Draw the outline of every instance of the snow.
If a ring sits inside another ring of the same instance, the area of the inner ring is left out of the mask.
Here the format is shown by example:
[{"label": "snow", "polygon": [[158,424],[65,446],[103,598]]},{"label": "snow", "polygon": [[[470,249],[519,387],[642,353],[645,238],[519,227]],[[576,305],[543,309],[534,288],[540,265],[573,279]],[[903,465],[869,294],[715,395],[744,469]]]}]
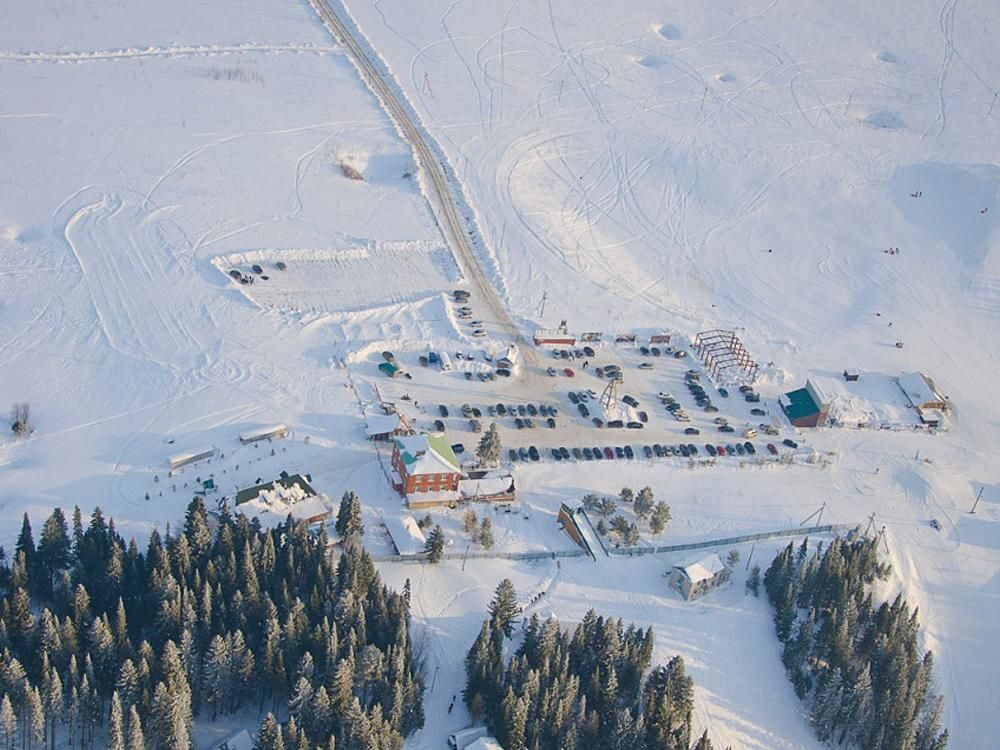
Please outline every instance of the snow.
[{"label": "snow", "polygon": [[[655,404],[659,390],[686,399],[682,375],[692,361],[660,358],[645,372],[635,348],[602,343],[592,365],[617,362],[650,421],[642,431],[598,431],[569,409],[566,390],[604,387],[591,372],[546,379],[523,350],[516,374],[487,384],[463,376],[494,365],[454,358],[452,372],[418,366],[427,351],[503,353],[509,341],[475,292],[470,302],[489,335],[480,342],[456,315],[447,290],[467,286],[428,207],[411,152],[307,3],[177,1],[169,4],[12,0],[0,28],[0,162],[0,389],[8,401],[31,402],[36,431],[28,440],[0,439],[0,542],[11,548],[24,512],[37,529],[53,506],[102,507],[127,537],[179,522],[196,481],[212,477],[224,495],[285,471],[312,474],[315,490],[331,498],[353,489],[363,500],[367,544],[379,554],[392,552],[378,519],[404,517],[403,499],[391,489],[387,448],[365,440],[365,414],[386,399],[405,404],[416,428],[430,430],[439,404],[552,403],[560,406],[559,427],[520,431],[497,419],[504,448],[537,445],[544,460],[514,467],[519,498],[512,508],[489,507],[498,555],[575,550],[555,522],[560,503],[647,485],[671,505],[674,519],[657,543],[697,542],[797,525],[823,507],[823,522],[883,526],[896,589],[919,606],[925,647],[933,649],[953,747],[988,748],[1000,725],[993,703],[1000,680],[988,653],[1000,635],[1000,493],[994,448],[1000,441],[1000,402],[992,398],[1000,356],[1000,180],[995,7],[989,2],[720,3],[670,9],[652,0],[499,4],[466,0],[347,2],[347,10],[394,76],[463,191],[462,208],[484,239],[479,257],[523,333],[567,320],[570,331],[670,332],[679,347],[707,328],[733,329],[761,364],[762,419],[736,396],[712,399],[737,428],[772,420],[819,462],[662,459],[556,465],[549,447],[692,442]],[[437,566],[379,563],[386,582],[398,588],[411,578],[415,625],[428,642],[427,727],[405,743],[408,750],[443,747],[447,734],[470,723],[460,703],[446,711],[462,684],[462,662],[498,581],[509,576],[532,611],[572,625],[590,608],[655,628],[657,662],[682,653],[696,682],[695,723],[724,748],[819,748],[783,671],[768,605],[744,594],[742,561],[728,584],[690,605],[669,594],[664,574],[683,557],[446,560]],[[790,430],[774,409],[778,395],[809,380],[824,387],[840,424],[893,428]],[[895,379],[914,370],[931,374],[949,396],[948,432],[923,430]],[[454,552],[477,551],[456,510],[432,509]],[[168,474],[167,458],[198,444],[216,446],[217,456]],[[239,434],[286,423],[293,436],[273,444],[240,445]],[[413,380],[387,380],[375,370],[383,349],[392,349]],[[684,402],[701,441],[718,441],[712,419]],[[763,567],[786,540],[739,547]],[[268,277],[243,286],[227,275],[257,263]],[[474,441],[464,419],[447,421],[448,441]],[[361,171],[361,182],[343,176],[341,161]],[[843,369],[862,373],[858,383],[842,383]]]},{"label": "snow", "polygon": [[724,568],[724,566],[718,555],[714,554],[703,556],[674,567],[681,570],[693,584],[710,579]]},{"label": "snow", "polygon": [[397,516],[387,512],[382,517],[382,521],[390,535],[397,554],[404,555],[412,555],[425,552],[426,539],[423,533],[411,515]]}]

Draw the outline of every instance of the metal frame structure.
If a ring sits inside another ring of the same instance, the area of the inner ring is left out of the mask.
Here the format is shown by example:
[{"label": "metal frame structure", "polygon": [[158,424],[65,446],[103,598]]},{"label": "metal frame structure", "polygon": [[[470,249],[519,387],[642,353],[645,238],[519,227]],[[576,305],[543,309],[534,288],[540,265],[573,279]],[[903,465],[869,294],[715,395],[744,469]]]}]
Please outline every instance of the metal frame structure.
[{"label": "metal frame structure", "polygon": [[711,378],[718,382],[722,377],[737,373],[740,384],[752,385],[759,370],[759,365],[744,347],[735,332],[717,329],[700,332],[696,335],[693,348],[699,355]]},{"label": "metal frame structure", "polygon": [[609,411],[613,411],[617,408],[618,396],[618,387],[623,382],[623,378],[620,374],[609,380],[602,393],[600,398],[600,402],[604,408],[606,413]]}]

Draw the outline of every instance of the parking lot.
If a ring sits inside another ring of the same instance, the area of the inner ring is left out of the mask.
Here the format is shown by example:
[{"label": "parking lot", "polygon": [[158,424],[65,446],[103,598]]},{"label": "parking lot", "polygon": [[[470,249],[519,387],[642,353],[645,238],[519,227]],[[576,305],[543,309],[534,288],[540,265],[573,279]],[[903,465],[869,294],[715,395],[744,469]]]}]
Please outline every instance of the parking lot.
[{"label": "parking lot", "polygon": [[[661,345],[658,356],[653,350],[633,345],[600,344],[570,351],[561,349],[539,349],[540,366],[529,369],[517,364],[511,374],[498,376],[497,361],[507,351],[485,338],[477,348],[396,352],[393,359],[406,371],[408,377],[377,380],[384,398],[409,400],[418,413],[413,429],[446,432],[463,460],[472,460],[482,431],[495,422],[500,433],[504,462],[532,461],[531,446],[535,447],[538,460],[561,461],[715,458],[767,459],[794,448],[782,444],[791,432],[774,400],[768,394],[742,393],[736,388],[715,388],[698,361],[689,354],[674,356],[677,350]],[[609,409],[600,398],[613,378],[618,378],[617,397]],[[370,359],[377,366],[382,358],[373,353]]]}]

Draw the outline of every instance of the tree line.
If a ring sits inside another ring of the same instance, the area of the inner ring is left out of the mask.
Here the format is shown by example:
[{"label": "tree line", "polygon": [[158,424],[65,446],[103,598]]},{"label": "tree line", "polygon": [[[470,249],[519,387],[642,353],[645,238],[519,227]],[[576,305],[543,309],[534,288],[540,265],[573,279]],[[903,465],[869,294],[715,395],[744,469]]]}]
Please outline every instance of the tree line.
[{"label": "tree line", "polygon": [[134,541],[126,542],[98,507],[85,527],[78,507],[70,524],[58,507],[46,520],[37,543],[26,515],[11,561],[0,551],[0,749],[108,748],[112,750],[188,750],[195,716],[207,721],[251,707],[265,716],[256,745],[262,750],[402,748],[402,738],[423,725],[422,683],[409,633],[409,598],[384,587],[369,555],[357,545],[348,544],[337,561],[329,554],[326,536],[290,519],[271,531],[226,510],[210,521],[201,498],[193,499],[177,534],[152,532],[144,553]]},{"label": "tree line", "polygon": [[[620,619],[600,617],[592,609],[573,631],[563,629],[553,617],[542,622],[535,614],[525,624],[520,644],[508,662],[506,648],[520,614],[513,584],[508,580],[501,581],[479,634],[466,657],[467,684],[462,695],[472,718],[485,721],[506,750],[690,750],[693,682],[686,672],[683,659],[677,655],[665,665],[649,670],[653,653],[653,633],[631,624],[626,627]],[[694,750],[710,750],[713,746],[706,733],[695,741]]]},{"label": "tree line", "polygon": [[806,539],[796,550],[791,542],[776,557],[764,576],[765,591],[773,607],[776,632],[783,645],[783,663],[798,696],[811,704],[811,724],[818,739],[829,744],[856,746],[864,750],[945,750],[949,733],[942,729],[942,697],[934,692],[933,653],[920,651],[918,613],[898,594],[892,602],[874,603],[870,585],[876,580],[887,578],[891,569],[878,558],[879,537],[867,538],[856,531],[846,537],[838,537],[825,549],[821,542],[811,553]]}]

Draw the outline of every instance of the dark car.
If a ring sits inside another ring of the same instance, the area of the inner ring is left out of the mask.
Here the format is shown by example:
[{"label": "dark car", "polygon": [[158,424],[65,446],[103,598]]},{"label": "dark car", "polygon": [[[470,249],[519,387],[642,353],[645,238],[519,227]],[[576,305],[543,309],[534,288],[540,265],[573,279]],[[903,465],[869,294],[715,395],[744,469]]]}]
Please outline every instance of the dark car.
[{"label": "dark car", "polygon": [[603,460],[603,453],[599,447],[595,447],[593,450],[593,455],[595,460]]},{"label": "dark car", "polygon": [[598,428],[602,428],[604,425],[604,421],[599,417],[593,417],[592,420],[593,424]]},{"label": "dark car", "polygon": [[283,271],[287,270],[287,265],[282,261],[278,261],[275,265],[278,270]]},{"label": "dark car", "polygon": [[522,417],[526,415],[527,411],[525,405],[521,404],[517,406],[517,413]]},{"label": "dark car", "polygon": [[569,400],[575,405],[580,403],[580,398],[575,392],[571,391],[568,395]]},{"label": "dark car", "polygon": [[509,458],[512,463],[518,461],[518,454],[515,449],[511,448],[508,453]]},{"label": "dark car", "polygon": [[536,426],[535,425],[533,421],[530,417],[525,417],[523,420],[526,428],[532,429]]},{"label": "dark car", "polygon": [[639,411],[638,414],[639,420],[644,423],[648,422],[648,415],[646,411]]},{"label": "dark car", "polygon": [[710,456],[717,456],[717,451],[714,445],[710,444],[706,444],[705,447]]},{"label": "dark car", "polygon": [[696,435],[700,434],[700,429],[693,427],[689,427],[684,429],[684,434],[689,435]]},{"label": "dark car", "polygon": [[525,426],[524,420],[520,417],[516,417],[515,420],[515,424],[518,430],[519,429],[523,429]]},{"label": "dark car", "polygon": [[443,405],[439,405],[439,412],[442,417],[447,417],[449,416],[449,412],[446,406],[442,404]]},{"label": "dark car", "polygon": [[772,443],[768,443],[767,446],[767,451],[773,455],[777,455],[778,454],[778,450],[774,444]]},{"label": "dark car", "polygon": [[591,416],[589,410],[585,404],[580,403],[577,408],[582,417],[587,417]]},{"label": "dark car", "polygon": [[641,346],[639,350],[641,355],[645,356],[649,356],[650,352],[649,348],[645,347],[646,346]]},{"label": "dark car", "polygon": [[233,278],[238,280],[242,278],[242,272],[236,269],[229,270],[229,275]]},{"label": "dark car", "polygon": [[729,397],[729,393],[727,389],[721,386],[718,390],[719,393],[722,397],[727,398]]},{"label": "dark car", "polygon": [[549,411],[549,416],[553,416],[554,417],[558,415],[558,409],[555,405],[551,405],[548,407]]},{"label": "dark car", "polygon": [[727,444],[726,448],[727,454],[732,456],[736,454],[736,451],[735,447],[731,444]]},{"label": "dark car", "polygon": [[428,357],[424,355],[420,355],[419,358],[420,365],[424,367],[428,367],[429,365],[429,361]]},{"label": "dark car", "polygon": [[741,443],[736,443],[734,447],[735,447],[737,454],[741,456],[746,454],[744,447]]},{"label": "dark car", "polygon": [[582,451],[584,458],[589,461],[593,459],[593,451],[588,447],[584,447]]},{"label": "dark car", "polygon": [[435,430],[439,432],[443,432],[445,430],[445,426],[443,422],[439,419],[434,421]]},{"label": "dark car", "polygon": [[622,401],[632,407],[637,408],[639,404],[634,398],[629,395],[622,396]]},{"label": "dark car", "polygon": [[472,413],[475,418],[481,418],[482,416],[482,412],[480,408],[478,407],[472,407]]},{"label": "dark car", "polygon": [[615,453],[611,447],[605,447],[603,450],[605,458],[612,461],[615,457]]},{"label": "dark car", "polygon": [[726,454],[726,450],[724,446],[720,445],[719,444],[716,448],[717,454],[720,456],[725,456]]},{"label": "dark car", "polygon": [[390,351],[382,351],[383,358],[388,362],[394,362],[395,360],[394,354]]},{"label": "dark car", "polygon": [[762,409],[758,408],[754,408],[750,410],[750,413],[755,416],[765,416],[766,412]]},{"label": "dark car", "polygon": [[749,455],[756,455],[756,449],[752,443],[748,441],[744,443],[744,447],[746,451]]},{"label": "dark car", "polygon": [[781,442],[787,447],[795,449],[798,448],[798,443],[791,439],[785,439]]},{"label": "dark car", "polygon": [[614,450],[616,458],[621,459],[625,457],[624,448],[620,446],[616,446]]},{"label": "dark car", "polygon": [[634,459],[634,452],[631,446],[626,445],[624,448],[624,454],[627,459]]},{"label": "dark car", "polygon": [[496,370],[496,374],[502,377],[510,377],[511,373],[508,369],[499,368]]},{"label": "dark car", "polygon": [[537,408],[532,404],[526,404],[526,409],[529,415],[536,416],[538,412]]},{"label": "dark car", "polygon": [[715,406],[709,402],[703,405],[704,411],[707,413],[716,413],[720,410]]},{"label": "dark car", "polygon": [[556,461],[560,461],[562,458],[561,452],[556,447],[552,447],[550,452],[552,456]]},{"label": "dark car", "polygon": [[651,352],[654,356],[658,357],[662,354],[661,350],[657,347],[651,347]]},{"label": "dark car", "polygon": [[745,395],[745,401],[749,403],[760,403],[760,396],[755,393],[749,393]]},{"label": "dark car", "polygon": [[665,456],[665,452],[663,446],[660,444],[654,444],[652,447],[653,451],[657,457],[661,457]]},{"label": "dark car", "polygon": [[578,447],[574,447],[572,450],[572,454],[573,458],[579,460],[583,458],[583,454],[582,450]]},{"label": "dark car", "polygon": [[681,444],[678,448],[679,453],[684,457],[688,457],[689,453],[687,446],[683,444]]},{"label": "dark car", "polygon": [[621,420],[611,420],[606,424],[610,428],[623,428],[625,423]]},{"label": "dark car", "polygon": [[570,454],[569,450],[565,447],[560,447],[559,450],[561,455],[564,460],[569,460]]},{"label": "dark car", "polygon": [[719,430],[721,432],[728,433],[732,433],[736,430],[730,425],[726,424],[724,425],[720,425]]},{"label": "dark car", "polygon": [[590,357],[595,357],[595,352],[593,348],[589,346],[584,346],[583,349],[585,356]]},{"label": "dark car", "polygon": [[507,412],[506,406],[502,403],[498,403],[496,406],[496,412],[501,416],[505,416]]},{"label": "dark car", "polygon": [[464,453],[465,449],[464,445],[461,443],[457,443],[450,446],[455,454],[460,454]]},{"label": "dark car", "polygon": [[527,448],[523,447],[518,449],[520,461],[525,461],[529,460],[529,454]]},{"label": "dark car", "polygon": [[653,458],[653,451],[652,447],[648,445],[643,445],[643,451],[646,458]]},{"label": "dark car", "polygon": [[644,427],[643,423],[641,422],[630,421],[626,425],[627,428],[632,429],[643,429]]},{"label": "dark car", "polygon": [[546,423],[548,427],[554,429],[556,426],[556,422],[554,418],[550,417],[546,419]]},{"label": "dark car", "polygon": [[261,266],[256,264],[254,264],[251,268],[254,273],[258,274],[262,274],[263,270]]}]

